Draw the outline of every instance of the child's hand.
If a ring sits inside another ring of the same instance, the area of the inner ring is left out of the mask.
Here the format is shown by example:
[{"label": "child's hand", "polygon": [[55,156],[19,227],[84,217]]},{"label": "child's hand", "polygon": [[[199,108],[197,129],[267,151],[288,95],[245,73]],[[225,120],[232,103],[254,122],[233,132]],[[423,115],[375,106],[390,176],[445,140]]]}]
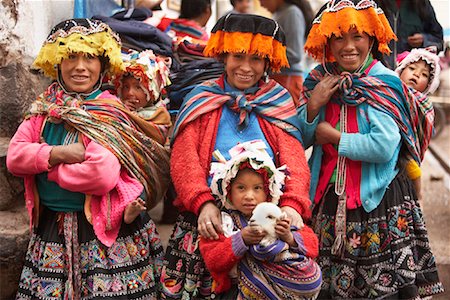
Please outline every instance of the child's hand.
[{"label": "child's hand", "polygon": [[247,246],[252,245],[258,244],[264,237],[266,234],[265,232],[254,227],[250,226],[247,226],[241,230],[242,237],[244,241],[244,242]]},{"label": "child's hand", "polygon": [[295,247],[296,245],[293,235],[290,229],[290,221],[288,218],[284,218],[286,219],[278,220],[275,227],[275,231],[280,239],[288,244],[292,247]]},{"label": "child's hand", "polygon": [[123,100],[124,107],[125,105],[129,110],[133,111],[139,108],[140,101],[136,99],[127,99]]}]

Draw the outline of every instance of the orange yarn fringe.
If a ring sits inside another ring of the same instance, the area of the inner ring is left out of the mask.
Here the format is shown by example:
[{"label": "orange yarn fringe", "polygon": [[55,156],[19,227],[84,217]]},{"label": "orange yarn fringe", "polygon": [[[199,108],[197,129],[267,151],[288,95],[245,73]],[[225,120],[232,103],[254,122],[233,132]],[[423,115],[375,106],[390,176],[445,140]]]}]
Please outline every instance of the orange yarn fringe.
[{"label": "orange yarn fringe", "polygon": [[[388,48],[388,44],[392,39],[397,40],[396,36],[392,30],[387,19],[384,14],[377,14],[376,10],[372,8],[356,11],[352,8],[345,8],[337,12],[333,13],[326,12],[322,16],[321,23],[313,25],[307,39],[305,46],[305,50],[314,58],[319,61],[322,61],[323,57],[324,48],[327,44],[328,39],[333,35],[337,36],[341,36],[343,32],[347,32],[352,28],[356,28],[360,32],[364,32],[371,36],[375,37],[379,43],[378,49],[381,53],[388,54],[392,51]],[[329,52],[325,60],[330,61],[335,61]]]},{"label": "orange yarn fringe", "polygon": [[261,57],[268,58],[270,62],[270,67],[273,72],[279,72],[282,67],[290,67],[286,55],[286,47],[277,40],[269,36],[263,35],[259,33],[255,34],[251,33],[217,31],[211,35],[207,45],[204,50],[204,55],[208,57],[217,57],[224,53],[238,53],[255,54]]}]

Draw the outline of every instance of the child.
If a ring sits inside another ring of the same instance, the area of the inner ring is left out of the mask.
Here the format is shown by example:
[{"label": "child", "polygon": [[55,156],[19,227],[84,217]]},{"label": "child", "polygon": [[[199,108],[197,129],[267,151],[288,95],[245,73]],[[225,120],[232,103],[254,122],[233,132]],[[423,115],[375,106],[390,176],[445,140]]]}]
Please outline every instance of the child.
[{"label": "child", "polygon": [[396,38],[384,14],[372,0],[331,0],[317,14],[304,48],[320,65],[310,72],[305,80],[298,110],[305,146],[314,146],[310,160],[311,180],[310,196],[313,203],[313,226],[319,237],[319,255],[317,260],[324,276],[319,299],[349,298],[366,299],[415,299],[441,293],[443,289],[429,244],[427,231],[412,183],[397,167],[402,146],[416,161],[420,161],[421,149],[415,138],[419,130],[416,115],[406,99],[404,86],[396,73],[383,65],[378,59],[382,53],[389,53],[388,42]]},{"label": "child", "polygon": [[258,244],[265,235],[248,225],[253,209],[259,204],[266,201],[278,204],[279,199],[283,192],[284,185],[288,172],[286,166],[276,168],[274,163],[266,151],[265,143],[260,140],[241,143],[229,150],[231,158],[227,163],[218,151],[214,153],[219,162],[212,163],[211,170],[212,177],[211,188],[212,192],[220,202],[224,234],[220,234],[218,240],[201,239],[199,246],[204,260],[214,279],[213,287],[217,299],[236,299],[237,294],[244,299],[314,299],[320,290],[321,280],[321,273],[319,267],[313,260],[318,254],[318,244],[317,238],[310,228],[306,226],[299,228],[290,225],[290,219],[278,220],[275,228],[280,240],[266,247]]},{"label": "child", "polygon": [[100,90],[103,76],[122,71],[123,64],[120,54],[120,39],[107,25],[97,20],[83,19],[72,19],[61,22],[52,28],[33,65],[55,81],[33,103],[28,113],[12,139],[8,149],[7,166],[11,173],[24,178],[26,203],[32,227],[29,245],[16,299],[110,299],[125,298],[158,299],[158,284],[162,263],[163,248],[154,223],[146,213],[140,213],[138,197],[144,190],[150,200],[157,199],[168,174],[164,173],[168,165],[168,155],[157,135],[153,136],[146,130],[147,136],[142,133],[146,127],[133,121],[132,117],[115,96]]},{"label": "child", "polygon": [[[400,54],[397,59],[397,67],[395,71],[399,74],[400,78],[406,85],[412,89],[408,95],[415,104],[419,116],[423,122],[424,130],[428,130],[425,140],[420,141],[425,151],[429,143],[433,126],[434,112],[433,114],[432,105],[427,95],[435,92],[439,85],[439,78],[440,72],[439,57],[435,54],[436,48],[416,48],[410,52],[406,51]],[[421,170],[415,159],[409,159],[406,165],[407,176],[412,180],[419,200],[422,200],[421,185]],[[422,160],[424,153],[422,153]]]},{"label": "child", "polygon": [[164,139],[166,139],[171,123],[169,113],[165,107],[165,103],[162,97],[164,87],[170,84],[169,73],[169,68],[163,58],[157,56],[150,50],[146,50],[140,53],[136,52],[124,55],[125,71],[115,77],[114,82],[118,95],[124,105],[134,112],[141,118],[155,126]]}]

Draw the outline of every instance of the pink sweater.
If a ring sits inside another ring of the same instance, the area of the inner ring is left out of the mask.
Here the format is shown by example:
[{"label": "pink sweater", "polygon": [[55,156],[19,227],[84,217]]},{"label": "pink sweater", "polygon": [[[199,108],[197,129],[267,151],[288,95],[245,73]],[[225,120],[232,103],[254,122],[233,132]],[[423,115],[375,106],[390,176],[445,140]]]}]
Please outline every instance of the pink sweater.
[{"label": "pink sweater", "polygon": [[39,218],[39,197],[35,183],[34,175],[44,172],[48,172],[48,180],[53,181],[61,187],[70,191],[83,193],[92,198],[90,208],[92,219],[88,217],[93,225],[95,233],[101,242],[107,246],[111,246],[117,238],[126,205],[139,197],[143,189],[142,184],[137,180],[129,176],[127,172],[123,169],[115,155],[105,148],[83,136],[83,143],[85,147],[85,159],[82,163],[66,164],[62,163],[51,168],[48,165],[51,150],[53,146],[40,142],[41,130],[46,116],[34,116],[22,123],[10,142],[7,155],[7,167],[12,174],[24,178],[26,206],[30,217],[30,226],[37,226]]}]

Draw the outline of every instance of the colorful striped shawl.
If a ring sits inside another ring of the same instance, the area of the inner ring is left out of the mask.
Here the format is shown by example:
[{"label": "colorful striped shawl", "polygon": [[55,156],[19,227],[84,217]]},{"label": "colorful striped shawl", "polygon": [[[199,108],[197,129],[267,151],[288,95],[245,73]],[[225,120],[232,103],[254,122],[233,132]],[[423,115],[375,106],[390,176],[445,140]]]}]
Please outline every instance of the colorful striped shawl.
[{"label": "colorful striped shawl", "polygon": [[[111,151],[119,160],[122,166],[134,177],[144,185],[147,196],[147,208],[153,207],[163,197],[168,186],[169,174],[169,154],[163,145],[156,141],[160,140],[156,126],[146,126],[144,122],[136,122],[135,118],[117,99],[109,94],[109,99],[98,98],[85,100],[76,98],[65,93],[61,88],[58,83],[54,83],[32,103],[30,111],[24,116],[27,118],[33,115],[48,115],[50,120],[62,120],[89,138]],[[105,96],[103,92],[100,97]]]},{"label": "colorful striped shawl", "polygon": [[[240,299],[261,299],[265,300],[278,299],[315,299],[320,289],[322,281],[321,272],[318,264],[311,259],[299,253],[290,250],[288,245],[284,241],[277,240],[274,244],[264,247],[257,245],[251,246],[248,253],[241,260],[238,265],[238,283]],[[231,214],[236,227],[241,229],[247,225],[247,220],[239,213],[234,210]]]},{"label": "colorful striped shawl", "polygon": [[245,126],[248,119],[248,114],[253,111],[265,119],[293,136],[302,143],[300,126],[293,100],[287,90],[273,80],[270,80],[267,84],[260,81],[260,85],[253,94],[243,94],[238,96],[225,92],[223,86],[224,75],[217,80],[213,81],[207,81],[198,86],[187,95],[183,103],[174,128],[172,141],[174,140],[179,131],[183,129],[186,125],[200,116],[206,113],[222,107],[225,103],[233,109],[240,112],[240,122],[236,126]]},{"label": "colorful striped shawl", "polygon": [[[340,75],[341,79],[339,85],[340,92],[338,96],[334,96],[331,100],[341,105],[344,104],[354,106],[358,105],[366,101],[371,106],[391,116],[399,127],[403,142],[412,158],[420,164],[429,141],[431,137],[432,127],[430,123],[433,112],[429,105],[430,103],[421,98],[412,95],[398,77],[389,74],[373,76],[368,76],[365,74],[351,74],[347,72],[340,73],[335,63],[327,63],[326,68],[334,75]],[[327,74],[322,64],[313,69],[304,82],[304,91],[300,97],[300,106],[307,102],[313,89],[322,79]],[[423,112],[419,114],[415,101],[423,101]]]}]

